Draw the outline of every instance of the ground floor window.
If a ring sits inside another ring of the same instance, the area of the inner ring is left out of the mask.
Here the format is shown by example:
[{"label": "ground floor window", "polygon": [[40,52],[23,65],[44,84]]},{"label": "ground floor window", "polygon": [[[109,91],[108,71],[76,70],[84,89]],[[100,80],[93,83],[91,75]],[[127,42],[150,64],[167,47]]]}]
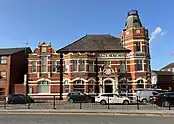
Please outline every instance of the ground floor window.
[{"label": "ground floor window", "polygon": [[84,85],[73,85],[73,88],[74,92],[84,92]]},{"label": "ground floor window", "polygon": [[73,91],[76,92],[84,92],[84,81],[81,80],[77,80],[73,82]]},{"label": "ground floor window", "polygon": [[46,81],[42,81],[38,82],[38,93],[50,93],[50,82]]},{"label": "ground floor window", "polygon": [[64,93],[69,93],[69,85],[65,85],[63,86],[64,88]]},{"label": "ground floor window", "polygon": [[136,83],[136,88],[144,88],[144,81],[142,80],[138,80]]}]

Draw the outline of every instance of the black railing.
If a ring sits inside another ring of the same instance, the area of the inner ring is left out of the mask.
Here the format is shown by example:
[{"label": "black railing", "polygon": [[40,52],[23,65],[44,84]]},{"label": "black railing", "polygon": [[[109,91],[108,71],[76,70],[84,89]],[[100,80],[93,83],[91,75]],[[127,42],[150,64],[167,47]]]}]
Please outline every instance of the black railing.
[{"label": "black railing", "polygon": [[[168,107],[167,105],[164,107],[157,106],[156,104],[152,103],[153,104],[149,103],[145,104],[140,102],[139,97],[137,96],[135,101],[131,101],[129,104],[123,105],[122,103],[120,104],[113,104],[112,98],[108,96],[105,100],[106,100],[106,104],[101,104],[96,102],[92,102],[92,100],[90,103],[82,101],[76,101],[72,102],[68,101],[69,100],[65,98],[62,100],[59,99],[60,96],[55,95],[52,95],[48,96],[31,96],[32,99],[34,99],[34,102],[33,102],[29,100],[28,102],[21,104],[17,104],[13,103],[13,104],[8,103],[6,97],[1,97],[0,100],[0,109],[39,109],[78,109],[96,109],[97,112],[97,109],[109,109],[134,110],[174,110],[173,107],[170,102],[168,102]],[[169,101],[169,99],[167,100]]]}]

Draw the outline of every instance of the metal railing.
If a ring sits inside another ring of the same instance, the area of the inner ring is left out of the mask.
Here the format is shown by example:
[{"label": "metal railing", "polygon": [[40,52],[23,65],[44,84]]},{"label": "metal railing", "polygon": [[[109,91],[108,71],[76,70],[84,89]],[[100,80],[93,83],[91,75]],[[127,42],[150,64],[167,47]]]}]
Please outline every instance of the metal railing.
[{"label": "metal railing", "polygon": [[0,109],[37,109],[96,109],[97,112],[97,109],[111,109],[128,110],[174,110],[169,101],[169,105],[166,107],[160,107],[155,104],[149,104],[151,103],[144,104],[140,102],[139,103],[139,98],[137,95],[136,99],[137,100],[132,102],[127,105],[119,104],[114,104],[110,103],[110,97],[108,96],[106,104],[104,105],[101,104],[96,102],[88,103],[80,101],[71,103],[66,98],[62,100],[59,100],[59,96],[55,95],[50,95],[52,96],[32,96],[32,97],[34,100],[34,102],[29,102],[22,104],[11,104],[7,103],[7,101],[6,97],[1,97],[0,100]]}]

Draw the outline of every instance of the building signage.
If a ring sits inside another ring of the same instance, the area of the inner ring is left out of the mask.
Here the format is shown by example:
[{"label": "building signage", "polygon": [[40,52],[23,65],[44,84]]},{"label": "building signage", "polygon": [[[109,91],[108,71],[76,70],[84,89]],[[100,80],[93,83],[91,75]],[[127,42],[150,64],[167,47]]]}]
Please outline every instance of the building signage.
[{"label": "building signage", "polygon": [[98,58],[116,58],[125,57],[125,54],[123,53],[100,53],[102,54],[98,54]]}]

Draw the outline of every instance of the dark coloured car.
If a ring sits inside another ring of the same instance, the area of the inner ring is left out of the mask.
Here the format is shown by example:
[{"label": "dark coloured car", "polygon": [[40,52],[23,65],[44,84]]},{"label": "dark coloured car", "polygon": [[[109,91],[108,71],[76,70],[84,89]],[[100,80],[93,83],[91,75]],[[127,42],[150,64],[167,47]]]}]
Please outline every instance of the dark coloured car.
[{"label": "dark coloured car", "polygon": [[29,96],[28,95],[26,96],[22,94],[11,94],[7,97],[6,101],[7,103],[12,104],[19,104],[30,103],[28,102],[32,103],[35,101]]},{"label": "dark coloured car", "polygon": [[162,92],[164,93],[160,93],[154,96],[153,95],[153,100],[156,105],[163,107],[167,107],[170,105],[168,104],[173,105],[174,105],[174,92]]},{"label": "dark coloured car", "polygon": [[86,102],[90,103],[95,102],[95,98],[91,96],[84,93],[78,92],[72,92],[68,94],[67,97],[69,103],[78,102]]}]

